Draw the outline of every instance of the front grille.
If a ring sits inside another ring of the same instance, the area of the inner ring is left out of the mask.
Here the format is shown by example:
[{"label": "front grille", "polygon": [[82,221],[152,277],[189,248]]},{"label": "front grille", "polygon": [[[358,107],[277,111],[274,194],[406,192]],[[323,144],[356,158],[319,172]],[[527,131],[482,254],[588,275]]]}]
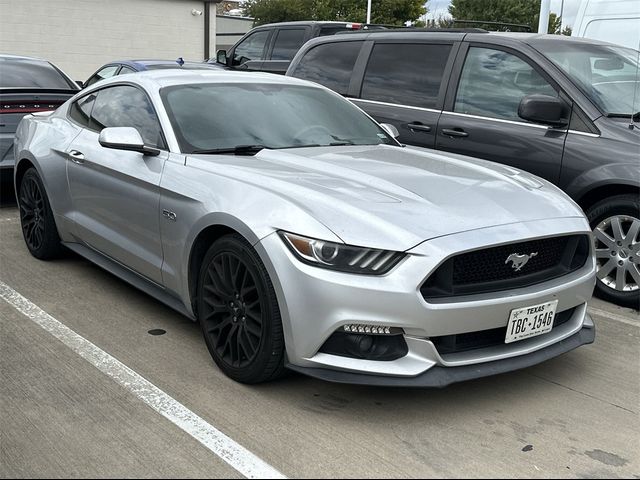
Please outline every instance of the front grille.
[{"label": "front grille", "polygon": [[[507,326],[499,328],[481,331],[435,337],[431,337],[430,339],[437,349],[439,354],[443,355],[490,347],[504,344],[506,334]],[[543,337],[553,332],[554,328],[567,322],[572,316],[575,311],[575,307],[568,310],[558,313],[555,317],[552,330],[542,335]]]},{"label": "front grille", "polygon": [[[426,300],[430,299],[499,291],[523,287],[550,280],[577,270],[585,264],[589,255],[589,238],[586,234],[565,236],[532,240],[478,250],[458,255],[450,258],[440,265],[421,287],[421,292]],[[529,260],[516,270],[523,255],[530,255]]]}]

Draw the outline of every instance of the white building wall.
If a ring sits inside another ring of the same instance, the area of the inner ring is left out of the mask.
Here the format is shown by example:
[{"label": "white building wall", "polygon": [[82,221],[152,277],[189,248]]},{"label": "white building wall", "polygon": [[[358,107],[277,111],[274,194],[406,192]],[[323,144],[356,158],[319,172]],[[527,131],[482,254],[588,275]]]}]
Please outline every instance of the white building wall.
[{"label": "white building wall", "polygon": [[[54,63],[76,80],[84,80],[104,63],[119,59],[175,59],[181,56],[186,60],[200,61],[204,59],[204,4],[202,0],[0,0],[0,53],[20,54],[44,58]],[[211,52],[215,52],[215,7],[212,7],[211,24]],[[192,8],[201,11],[202,15],[192,16]]]}]

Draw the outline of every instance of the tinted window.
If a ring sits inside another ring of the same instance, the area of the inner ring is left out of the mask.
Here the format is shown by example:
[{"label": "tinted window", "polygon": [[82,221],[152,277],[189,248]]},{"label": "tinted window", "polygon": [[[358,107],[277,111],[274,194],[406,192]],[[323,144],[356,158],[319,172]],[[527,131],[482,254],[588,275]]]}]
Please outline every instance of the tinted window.
[{"label": "tinted window", "polygon": [[608,114],[630,115],[640,110],[640,78],[638,74],[640,68],[638,51],[613,45],[605,44],[601,45],[584,43],[564,42],[553,42],[541,40],[536,43],[535,47],[549,58],[604,112]]},{"label": "tinted window", "polygon": [[272,60],[291,60],[299,49],[302,46],[305,34],[305,29],[282,29],[278,31],[274,45],[271,57]]},{"label": "tinted window", "polygon": [[293,75],[296,77],[301,78],[319,83],[343,95],[347,94],[353,68],[361,48],[363,42],[341,42],[322,44],[315,47],[308,51],[300,61]]},{"label": "tinted window", "polygon": [[164,149],[160,126],[152,105],[144,92],[137,88],[129,86],[117,86],[99,90],[92,113],[90,128],[99,131],[107,127],[134,127],[139,131],[146,144]]},{"label": "tinted window", "polygon": [[458,88],[454,111],[462,113],[519,121],[523,121],[517,114],[519,103],[524,96],[531,94],[543,94],[553,96],[558,96],[556,92],[550,84],[526,62],[514,55],[503,51],[475,47],[469,49]]},{"label": "tinted window", "polygon": [[122,67],[118,73],[118,75],[120,75],[134,73],[137,71],[132,68],[127,66],[122,66]]},{"label": "tinted window", "polygon": [[270,33],[268,30],[263,30],[252,34],[236,47],[233,56],[233,65],[239,65],[251,60],[258,60],[262,58],[265,45]]},{"label": "tinted window", "polygon": [[435,108],[445,68],[451,49],[451,45],[401,44],[376,44],[369,60],[363,82],[361,97],[365,99],[429,108]]},{"label": "tinted window", "polygon": [[69,83],[61,73],[49,63],[44,61],[27,59],[0,58],[0,88],[20,87],[25,88],[70,89],[70,88],[77,89],[77,85]]},{"label": "tinted window", "polygon": [[96,94],[91,94],[81,98],[77,101],[71,104],[69,111],[69,114],[72,119],[79,124],[85,127],[88,126],[91,114],[91,111],[94,104],[96,98]]},{"label": "tinted window", "polygon": [[161,94],[182,151],[187,152],[235,147],[239,145],[262,145],[268,148],[291,148],[309,146],[348,145],[375,145],[383,143],[395,143],[378,125],[352,104],[339,96],[320,88],[282,84],[219,84],[181,85],[163,88]]},{"label": "tinted window", "polygon": [[119,67],[118,65],[113,65],[105,67],[100,70],[95,74],[86,82],[86,86],[89,86],[103,79],[109,78],[115,75]]}]

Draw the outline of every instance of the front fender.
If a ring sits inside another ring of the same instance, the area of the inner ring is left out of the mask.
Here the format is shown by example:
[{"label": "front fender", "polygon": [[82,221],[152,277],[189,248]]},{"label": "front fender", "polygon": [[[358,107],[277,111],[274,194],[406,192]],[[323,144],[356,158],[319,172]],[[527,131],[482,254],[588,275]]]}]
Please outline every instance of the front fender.
[{"label": "front fender", "polygon": [[640,167],[640,160],[635,163],[619,163],[600,166],[584,172],[572,180],[565,189],[566,193],[579,203],[584,196],[595,189],[608,186],[622,185],[640,188],[640,178],[638,174]]}]

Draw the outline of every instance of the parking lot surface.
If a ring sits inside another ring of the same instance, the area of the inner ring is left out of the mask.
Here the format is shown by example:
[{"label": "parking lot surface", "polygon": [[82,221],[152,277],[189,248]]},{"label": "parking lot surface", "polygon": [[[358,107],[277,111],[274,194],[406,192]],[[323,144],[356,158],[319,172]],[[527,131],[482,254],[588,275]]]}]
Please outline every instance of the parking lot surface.
[{"label": "parking lot surface", "polygon": [[[281,381],[255,386],[240,385],[226,378],[213,363],[196,324],[72,253],[57,261],[41,262],[30,256],[21,237],[17,209],[4,188],[0,220],[0,282],[121,363],[282,474],[291,477],[575,477],[640,478],[640,320],[637,312],[595,300],[590,305],[597,329],[596,342],[529,369],[434,390],[390,389],[331,384],[293,374]],[[116,382],[7,301],[0,298],[0,419],[0,477],[242,477],[241,472],[206,448],[187,431],[148,406],[126,385]],[[151,329],[164,329],[165,335],[149,335]]]}]

